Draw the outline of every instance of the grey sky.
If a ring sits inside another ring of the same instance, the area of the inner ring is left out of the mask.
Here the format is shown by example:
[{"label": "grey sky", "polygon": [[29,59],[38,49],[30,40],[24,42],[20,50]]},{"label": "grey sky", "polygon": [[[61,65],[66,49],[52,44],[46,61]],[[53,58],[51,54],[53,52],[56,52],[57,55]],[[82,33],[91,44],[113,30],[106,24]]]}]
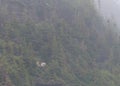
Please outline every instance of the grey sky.
[{"label": "grey sky", "polygon": [[[108,18],[113,20],[114,21],[120,26],[120,0],[102,0],[98,1],[100,0],[95,0],[95,2],[97,6],[98,9],[104,17],[108,19]],[[101,3],[98,3],[99,2]],[[100,6],[99,7],[99,5],[100,5]]]}]

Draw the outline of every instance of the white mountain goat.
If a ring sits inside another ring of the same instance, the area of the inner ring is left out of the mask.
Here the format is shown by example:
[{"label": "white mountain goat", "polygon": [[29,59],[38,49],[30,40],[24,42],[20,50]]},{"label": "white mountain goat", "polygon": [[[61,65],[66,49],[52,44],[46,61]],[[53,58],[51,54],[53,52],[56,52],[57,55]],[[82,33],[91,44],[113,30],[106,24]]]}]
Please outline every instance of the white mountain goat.
[{"label": "white mountain goat", "polygon": [[41,62],[37,61],[36,64],[38,67],[45,67],[46,65],[46,63],[45,62]]}]

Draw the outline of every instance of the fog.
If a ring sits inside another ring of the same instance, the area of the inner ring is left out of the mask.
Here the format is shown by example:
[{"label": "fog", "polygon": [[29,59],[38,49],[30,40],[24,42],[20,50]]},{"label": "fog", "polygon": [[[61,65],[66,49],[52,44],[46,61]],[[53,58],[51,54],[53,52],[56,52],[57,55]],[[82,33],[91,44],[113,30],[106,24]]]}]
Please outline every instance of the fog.
[{"label": "fog", "polygon": [[98,12],[99,12],[103,15],[106,20],[109,20],[107,19],[112,20],[112,22],[116,23],[119,27],[120,29],[120,0],[95,0],[95,4],[98,10]]}]

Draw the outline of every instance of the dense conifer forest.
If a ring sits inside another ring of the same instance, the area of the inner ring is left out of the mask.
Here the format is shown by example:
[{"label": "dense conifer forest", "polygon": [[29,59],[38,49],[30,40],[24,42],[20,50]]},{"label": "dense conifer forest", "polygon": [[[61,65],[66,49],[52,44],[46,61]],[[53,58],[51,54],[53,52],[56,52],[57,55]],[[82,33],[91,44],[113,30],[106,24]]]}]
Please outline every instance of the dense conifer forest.
[{"label": "dense conifer forest", "polygon": [[112,20],[107,22],[103,20],[102,16],[96,10],[94,6],[94,0],[0,0],[0,86],[120,86],[120,45],[119,34],[116,27],[112,21]]}]

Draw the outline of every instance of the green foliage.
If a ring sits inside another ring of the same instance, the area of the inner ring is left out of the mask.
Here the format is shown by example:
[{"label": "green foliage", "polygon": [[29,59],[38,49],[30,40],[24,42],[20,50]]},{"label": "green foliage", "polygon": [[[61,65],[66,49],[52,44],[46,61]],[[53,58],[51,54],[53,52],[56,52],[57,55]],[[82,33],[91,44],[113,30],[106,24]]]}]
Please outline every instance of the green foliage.
[{"label": "green foliage", "polygon": [[[29,0],[5,0],[3,1],[1,0],[0,7],[0,86],[38,86],[42,84],[51,85],[49,86],[56,84],[56,86],[60,84],[64,86],[119,86],[120,73],[119,60],[120,62],[119,56],[120,58],[119,50],[120,52],[119,36],[113,29],[115,28],[110,21],[109,24],[103,21],[99,14],[95,11],[92,0],[86,1],[88,0]],[[46,62],[47,65],[44,67],[38,67],[36,63],[37,61],[42,62]]]}]

